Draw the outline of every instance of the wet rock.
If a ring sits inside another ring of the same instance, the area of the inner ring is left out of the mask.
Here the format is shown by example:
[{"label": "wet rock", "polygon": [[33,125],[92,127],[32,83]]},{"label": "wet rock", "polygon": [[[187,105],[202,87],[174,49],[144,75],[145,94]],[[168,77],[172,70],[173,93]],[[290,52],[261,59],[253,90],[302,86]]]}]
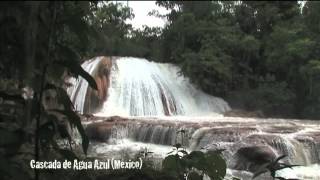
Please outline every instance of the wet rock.
[{"label": "wet rock", "polygon": [[[169,119],[140,117],[127,117],[114,116],[110,117],[90,117],[83,123],[88,124],[86,130],[90,139],[105,142],[111,139],[123,139],[127,138],[134,141],[148,143],[166,145],[170,146],[183,141],[183,144],[191,150],[198,150],[205,149],[209,150],[222,149],[226,149],[223,154],[228,163],[242,170],[254,170],[263,162],[269,161],[273,156],[287,155],[287,158],[283,159],[283,163],[294,164],[307,165],[311,163],[319,163],[320,155],[320,134],[318,128],[313,124],[308,124],[304,121],[290,121],[278,119],[259,119],[233,118],[225,118],[221,121],[214,119],[206,121],[177,121]],[[249,147],[259,147],[252,150],[245,149]],[[245,154],[244,150],[254,152]],[[182,138],[182,133],[182,129],[184,133]],[[238,159],[237,153],[240,154]]]},{"label": "wet rock", "polygon": [[271,125],[273,126],[269,126],[263,127],[263,131],[265,132],[272,133],[278,133],[285,134],[294,133],[298,131],[303,129],[303,127],[301,127],[294,125],[280,125],[282,126],[276,125]]},{"label": "wet rock", "polygon": [[254,111],[248,111],[236,109],[232,109],[232,110],[225,112],[224,115],[226,117],[248,117],[257,118],[261,118],[265,117],[264,113],[260,110]]},{"label": "wet rock", "polygon": [[[85,130],[89,138],[94,140],[103,142],[107,142],[112,134],[112,131],[117,129],[119,125],[122,126],[129,124],[131,122],[127,119],[119,116],[114,116],[101,118],[101,117],[90,116],[85,120],[89,121],[89,124],[86,125]],[[97,121],[99,122],[94,122]]]},{"label": "wet rock", "polygon": [[112,132],[113,124],[111,123],[92,123],[94,124],[89,124],[85,129],[88,136],[91,139],[103,142],[107,142]]},{"label": "wet rock", "polygon": [[101,57],[101,60],[97,68],[92,74],[96,82],[98,90],[95,90],[91,88],[88,88],[86,96],[84,112],[87,113],[94,113],[100,109],[105,101],[107,100],[108,90],[110,83],[110,71],[112,64],[112,62],[111,57]]},{"label": "wet rock", "polygon": [[275,159],[276,158],[276,154],[274,152],[270,147],[266,146],[252,146],[248,147],[245,147],[241,148],[235,153],[233,157],[233,161],[231,164],[231,168],[233,169],[240,170],[244,170],[248,171],[253,172],[257,171],[263,164],[268,163]]}]

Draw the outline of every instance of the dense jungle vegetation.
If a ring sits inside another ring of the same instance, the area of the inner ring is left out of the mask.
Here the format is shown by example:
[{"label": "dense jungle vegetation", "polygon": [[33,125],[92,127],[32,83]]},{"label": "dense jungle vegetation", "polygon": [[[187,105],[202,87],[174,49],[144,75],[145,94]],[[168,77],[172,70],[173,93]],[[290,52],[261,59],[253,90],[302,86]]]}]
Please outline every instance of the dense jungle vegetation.
[{"label": "dense jungle vegetation", "polygon": [[[278,117],[320,119],[320,2],[306,1],[303,6],[296,1],[236,1],[208,2],[158,1],[157,5],[164,7],[171,12],[163,15],[153,10],[150,15],[168,19],[164,29],[147,27],[137,30],[125,21],[134,17],[131,9],[118,3],[98,2],[26,2],[0,2],[0,137],[0,171],[5,179],[39,179],[39,171],[33,172],[27,167],[31,158],[52,159],[65,157],[75,159],[74,145],[63,120],[78,129],[82,138],[82,149],[85,155],[89,143],[81,125],[80,119],[72,109],[72,105],[64,90],[66,84],[63,78],[68,75],[81,76],[87,80],[92,88],[97,88],[94,79],[81,68],[80,63],[85,60],[99,55],[144,57],[153,61],[173,63],[181,67],[183,74],[207,93],[225,98],[232,107],[251,111],[262,110],[267,116]],[[40,174],[48,179],[58,179],[72,177],[76,179],[89,179],[90,175],[83,172],[58,172],[47,171]],[[51,107],[47,107],[42,102],[47,101],[45,90],[53,90],[58,97]],[[66,140],[65,144],[58,143],[57,137]]]},{"label": "dense jungle vegetation", "polygon": [[159,2],[159,5],[171,10],[166,16],[168,23],[154,43],[154,46],[160,46],[160,51],[155,50],[145,55],[151,59],[160,60],[177,64],[182,67],[182,72],[206,92],[224,97],[235,108],[250,110],[262,110],[267,116],[299,118],[319,119],[319,105],[320,101],[319,96],[320,81],[319,76],[320,60],[319,62],[320,3],[308,1],[303,6],[295,1],[259,2],[187,2]]},{"label": "dense jungle vegetation", "polygon": [[[26,81],[31,75],[25,76],[25,72],[32,68],[40,69],[49,55],[51,59],[74,59],[80,61],[99,55],[144,57],[155,61],[173,63],[178,65],[182,68],[182,72],[207,93],[226,98],[232,107],[251,111],[260,110],[267,116],[295,118],[319,119],[320,115],[319,82],[320,63],[319,56],[320,6],[319,2],[308,1],[303,3],[284,1],[269,2],[265,1],[253,2],[230,1],[222,2],[186,2],[158,1],[157,5],[170,10],[168,14],[160,14],[156,11],[150,11],[150,15],[168,20],[164,29],[145,26],[143,29],[135,29],[125,21],[134,17],[132,10],[121,3],[91,3],[87,2],[43,3],[28,5],[20,2],[10,3],[1,3],[1,55],[0,72],[2,77],[16,80],[20,82]],[[53,75],[58,77],[62,74],[54,72]]]}]

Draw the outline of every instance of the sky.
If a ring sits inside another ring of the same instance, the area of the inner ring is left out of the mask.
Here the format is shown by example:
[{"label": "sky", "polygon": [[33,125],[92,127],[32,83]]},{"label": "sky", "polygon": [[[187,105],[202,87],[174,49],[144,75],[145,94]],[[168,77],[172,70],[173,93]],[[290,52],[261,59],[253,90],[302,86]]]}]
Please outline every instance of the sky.
[{"label": "sky", "polygon": [[128,6],[132,8],[135,15],[135,18],[126,22],[132,24],[135,29],[143,28],[141,27],[144,25],[146,25],[150,27],[164,27],[166,20],[152,16],[148,16],[147,14],[154,9],[159,11],[160,14],[167,14],[169,11],[162,7],[157,6],[154,1],[117,1],[117,3],[121,3],[126,6],[128,2]]},{"label": "sky", "polygon": [[[141,29],[143,25],[146,25],[150,27],[164,27],[166,20],[152,16],[148,16],[147,14],[154,9],[159,11],[160,14],[165,14],[169,13],[169,10],[167,10],[163,7],[160,7],[155,4],[156,1],[112,1],[115,3],[121,3],[125,6],[127,6],[127,5],[132,8],[133,12],[135,15],[134,19],[130,20],[126,22],[132,24],[135,29]],[[306,3],[303,1],[297,1],[303,5]]]}]

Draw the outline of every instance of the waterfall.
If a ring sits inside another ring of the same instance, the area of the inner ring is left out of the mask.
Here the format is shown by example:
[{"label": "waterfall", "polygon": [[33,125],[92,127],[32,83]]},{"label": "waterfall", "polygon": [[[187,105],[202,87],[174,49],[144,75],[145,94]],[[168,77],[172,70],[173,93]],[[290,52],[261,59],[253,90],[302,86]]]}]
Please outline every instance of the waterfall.
[{"label": "waterfall", "polygon": [[[230,109],[228,105],[223,99],[209,95],[199,90],[187,80],[189,79],[180,74],[180,68],[172,64],[157,63],[149,61],[145,59],[129,57],[122,57],[112,59],[109,78],[109,86],[107,89],[107,98],[97,113],[99,115],[108,116],[112,115],[133,116],[169,116],[177,115],[198,116],[220,114]],[[88,83],[80,77],[78,80],[72,80],[74,87],[68,91],[77,111],[84,113],[86,101],[90,98],[87,93]],[[105,64],[99,62],[104,58],[98,57],[82,64],[82,67],[93,76],[97,75],[97,69]]]},{"label": "waterfall", "polygon": [[[135,154],[142,148],[150,148],[154,157],[158,156],[161,161],[176,143],[181,143],[188,152],[195,150],[209,150],[224,149],[223,155],[227,162],[229,174],[238,175],[244,179],[251,179],[252,175],[262,164],[282,155],[287,155],[283,162],[291,164],[298,164],[304,166],[285,169],[276,173],[282,177],[304,179],[320,179],[320,127],[318,121],[299,120],[240,118],[223,117],[221,114],[231,109],[223,99],[206,94],[190,83],[187,77],[180,74],[180,68],[172,64],[156,63],[145,59],[128,57],[97,57],[83,63],[82,67],[97,81],[98,91],[93,91],[85,80],[80,77],[77,79],[71,78],[69,82],[73,84],[67,91],[77,111],[81,113],[93,113],[100,116],[110,116],[86,123],[86,133],[92,141],[88,151],[95,156],[113,157],[119,152],[126,152],[130,154]],[[266,175],[261,178],[266,179],[270,176]]]}]

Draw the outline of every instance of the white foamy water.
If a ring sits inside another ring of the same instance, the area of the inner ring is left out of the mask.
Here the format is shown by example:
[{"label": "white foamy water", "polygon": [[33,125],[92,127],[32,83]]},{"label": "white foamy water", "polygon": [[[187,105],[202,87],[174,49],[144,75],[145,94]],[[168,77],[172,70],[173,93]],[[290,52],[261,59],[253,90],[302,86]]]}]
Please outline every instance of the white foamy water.
[{"label": "white foamy water", "polygon": [[151,154],[159,158],[164,158],[167,154],[169,152],[172,150],[172,146],[158,145],[150,143],[145,143],[133,141],[129,139],[114,139],[106,143],[101,143],[93,145],[93,149],[94,153],[98,154],[102,154],[106,156],[108,156],[108,155],[112,157],[118,152],[122,150],[126,150],[129,156],[133,156],[137,153],[141,151],[143,151],[154,152]]},{"label": "white foamy water", "polygon": [[284,169],[277,172],[277,176],[283,177],[287,179],[292,179],[311,180],[320,180],[320,168],[319,164],[311,164],[313,165],[305,166],[304,166],[289,168]]}]

